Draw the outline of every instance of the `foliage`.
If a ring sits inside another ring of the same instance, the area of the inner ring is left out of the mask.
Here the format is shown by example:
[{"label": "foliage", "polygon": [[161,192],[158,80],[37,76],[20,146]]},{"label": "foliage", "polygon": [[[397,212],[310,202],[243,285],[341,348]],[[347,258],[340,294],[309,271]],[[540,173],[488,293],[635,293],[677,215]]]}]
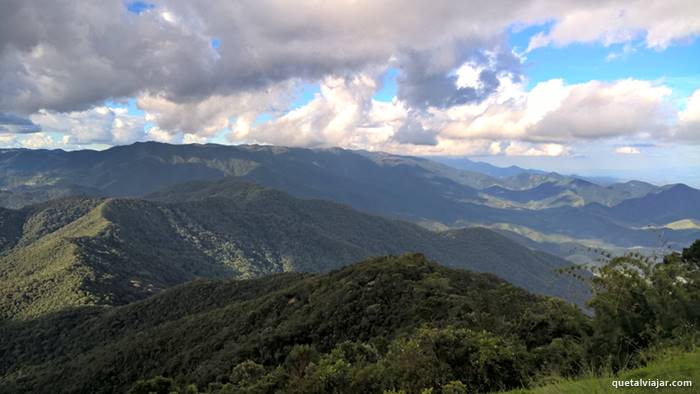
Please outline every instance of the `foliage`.
[{"label": "foliage", "polygon": [[[580,343],[585,336],[589,319],[576,308],[558,300],[532,295],[488,274],[478,274],[445,268],[430,262],[420,254],[372,259],[323,275],[286,274],[245,281],[197,281],[122,307],[110,309],[85,308],[28,321],[8,322],[0,326],[0,373],[0,385],[18,391],[42,392],[44,386],[59,391],[84,391],[87,386],[98,392],[126,391],[137,381],[159,375],[209,391],[262,393],[284,390],[288,392],[380,392],[385,389],[402,389],[412,393],[428,388],[437,390],[455,380],[479,390],[519,387],[538,376],[551,373],[568,374],[541,360],[544,349],[555,348],[557,338],[567,343]],[[71,380],[59,379],[70,372]]]},{"label": "foliage", "polygon": [[[658,355],[656,359],[643,367],[623,371],[616,375],[607,374],[604,376],[588,375],[575,379],[562,379],[542,386],[529,389],[519,389],[506,394],[558,394],[562,393],[573,394],[601,394],[627,392],[632,392],[640,394],[692,392],[697,390],[696,386],[700,380],[700,368],[696,367],[700,364],[700,349],[691,351],[685,351],[673,350],[664,354]],[[612,385],[612,380],[631,380],[643,379],[653,381],[693,381],[693,386],[688,388],[654,387],[645,387],[621,389]]]},{"label": "foliage", "polygon": [[645,349],[663,342],[684,337],[697,331],[700,326],[700,272],[695,261],[693,252],[700,246],[700,239],[680,255],[676,253],[667,256],[662,263],[656,263],[648,259],[632,256],[625,256],[612,259],[609,263],[595,270],[593,281],[594,295],[589,304],[595,312],[593,322],[594,334],[591,340],[590,353],[595,364],[608,366],[615,370],[639,364],[641,352]]}]

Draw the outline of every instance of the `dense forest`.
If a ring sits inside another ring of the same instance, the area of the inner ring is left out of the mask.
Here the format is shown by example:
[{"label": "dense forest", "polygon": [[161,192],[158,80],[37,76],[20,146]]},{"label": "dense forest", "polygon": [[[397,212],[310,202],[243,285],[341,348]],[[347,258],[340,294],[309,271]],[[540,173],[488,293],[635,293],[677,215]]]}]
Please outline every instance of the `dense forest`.
[{"label": "dense forest", "polygon": [[5,322],[0,326],[1,386],[8,392],[69,392],[194,393],[447,393],[486,392],[534,386],[553,376],[574,377],[591,370],[617,371],[647,363],[650,348],[697,344],[700,315],[700,240],[680,253],[669,254],[660,264],[634,256],[618,257],[596,270],[592,283],[594,292],[588,313],[556,299],[527,293],[493,276],[445,268],[418,254],[370,259],[324,275],[281,274],[259,279],[238,281],[198,281],[170,289],[139,302],[116,308],[85,307],[56,313],[35,320]]}]

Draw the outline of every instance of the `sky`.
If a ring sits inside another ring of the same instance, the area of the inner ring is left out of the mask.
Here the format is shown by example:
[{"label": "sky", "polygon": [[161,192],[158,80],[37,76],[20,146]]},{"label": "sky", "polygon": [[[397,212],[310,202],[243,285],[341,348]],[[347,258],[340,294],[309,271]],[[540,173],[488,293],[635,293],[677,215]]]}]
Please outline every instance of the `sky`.
[{"label": "sky", "polygon": [[0,148],[97,149],[149,140],[173,143],[268,144],[304,147],[341,147],[410,155],[465,157],[498,165],[515,165],[575,174],[645,180],[657,183],[683,182],[700,187],[700,2],[693,0],[605,1],[574,1],[510,0],[487,2],[434,0],[426,1],[306,1],[257,0],[192,2],[187,0],[139,1],[107,0],[98,2],[4,0],[0,5]]}]

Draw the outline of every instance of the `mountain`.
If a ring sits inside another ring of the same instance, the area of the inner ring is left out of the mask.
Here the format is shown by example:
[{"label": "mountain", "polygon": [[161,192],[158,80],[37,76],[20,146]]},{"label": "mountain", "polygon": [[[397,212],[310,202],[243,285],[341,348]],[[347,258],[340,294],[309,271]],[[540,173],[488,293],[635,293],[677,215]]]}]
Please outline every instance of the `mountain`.
[{"label": "mountain", "polygon": [[[494,276],[449,269],[426,260],[422,255],[375,258],[322,275],[280,274],[252,280],[199,280],[173,288],[147,299],[116,308],[85,307],[68,310],[35,319],[0,323],[0,392],[58,392],[125,393],[137,380],[162,375],[204,388],[213,383],[220,385],[239,378],[232,371],[248,365],[256,371],[255,378],[270,373],[268,383],[252,392],[383,392],[395,385],[421,384],[415,377],[426,376],[439,366],[441,377],[464,381],[481,391],[523,387],[535,376],[564,371],[588,327],[587,317],[576,308],[554,299],[533,295],[512,286]],[[307,367],[317,351],[327,359],[313,364],[334,366],[322,380],[329,385],[311,390],[294,378],[312,372]],[[365,367],[363,374],[355,376],[353,383],[364,387],[349,387],[349,382],[334,390],[331,376],[351,367]],[[435,348],[428,353],[416,348],[418,342]],[[341,364],[337,357],[343,354],[351,360]],[[419,361],[430,354],[436,355],[436,360]],[[352,354],[366,354],[353,362]],[[425,365],[416,375],[415,367]]]},{"label": "mountain", "polygon": [[506,200],[521,203],[527,203],[533,201],[538,201],[555,197],[560,197],[560,195],[566,191],[565,187],[552,182],[547,182],[530,189],[520,190],[514,190],[505,188],[501,186],[493,186],[485,189],[482,191],[486,194]]},{"label": "mountain", "polygon": [[684,219],[700,219],[700,190],[681,184],[667,186],[659,191],[650,193],[638,198],[628,199],[606,210],[612,217],[621,222],[642,225],[664,225]]},{"label": "mountain", "polygon": [[428,158],[458,169],[485,174],[495,178],[505,178],[514,176],[525,173],[526,174],[545,174],[544,171],[529,169],[525,169],[517,166],[501,167],[496,166],[483,162],[474,161],[464,157],[457,158],[451,157],[436,157]]},{"label": "mountain", "polygon": [[6,190],[0,190],[0,207],[11,208],[18,208],[54,199],[73,196],[101,196],[103,193],[96,189],[89,187],[70,184],[55,184],[51,185],[28,186],[22,185],[14,187],[12,191]]},{"label": "mountain", "polygon": [[[640,182],[634,182],[604,186],[559,174],[523,172],[503,179],[476,172],[461,170],[428,159],[382,153],[339,149],[309,149],[251,145],[228,146],[218,145],[174,145],[149,142],[117,147],[102,151],[59,151],[13,149],[0,151],[0,188],[12,192],[27,185],[50,187],[61,184],[78,185],[111,197],[142,197],[163,188],[194,180],[210,181],[230,177],[236,177],[286,192],[296,197],[322,199],[345,204],[367,213],[414,222],[430,228],[443,229],[477,225],[492,227],[516,226],[521,233],[540,234],[550,239],[565,242],[575,241],[590,246],[613,248],[641,247],[649,249],[660,247],[657,231],[647,227],[646,211],[630,208],[627,214],[613,215],[605,209],[664,189]],[[679,247],[700,236],[698,229],[674,230],[667,227],[663,235],[672,247]],[[658,216],[677,217],[677,214],[664,214],[670,205],[660,205]],[[684,199],[691,198],[693,193],[677,193],[674,197]],[[685,199],[676,205],[693,204]]]},{"label": "mountain", "polygon": [[409,223],[372,216],[333,202],[296,199],[284,193],[231,178],[217,181],[185,183],[150,195],[145,199],[99,199],[73,198],[53,201],[19,210],[1,210],[0,218],[5,222],[0,253],[0,308],[2,318],[29,318],[74,305],[122,305],[196,278],[250,278],[287,271],[324,272],[370,256],[420,252],[449,266],[496,274],[516,285],[539,293],[555,295],[579,303],[588,296],[586,288],[575,280],[559,275],[554,271],[571,265],[567,260],[526,248],[490,230],[479,228],[453,230],[437,233]]},{"label": "mountain", "polygon": [[525,189],[511,189],[501,186],[493,186],[482,190],[482,197],[496,197],[496,202],[490,201],[486,204],[498,206],[509,206],[521,208],[540,209],[571,206],[577,207],[595,203],[607,206],[613,206],[629,199],[642,197],[659,189],[655,186],[644,182],[632,181],[603,186],[581,179],[558,178],[541,183],[534,187]]}]

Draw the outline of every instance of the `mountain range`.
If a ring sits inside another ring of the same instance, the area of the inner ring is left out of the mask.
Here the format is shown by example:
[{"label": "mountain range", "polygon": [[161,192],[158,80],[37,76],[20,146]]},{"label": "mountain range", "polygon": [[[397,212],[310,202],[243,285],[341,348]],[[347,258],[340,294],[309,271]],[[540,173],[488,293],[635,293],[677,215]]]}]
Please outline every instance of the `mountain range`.
[{"label": "mountain range", "polygon": [[[602,185],[575,177],[532,170],[513,169],[499,173],[491,168],[478,172],[456,168],[427,159],[382,153],[339,149],[309,149],[251,145],[230,146],[216,145],[176,145],[148,142],[97,151],[26,150],[22,149],[0,150],[0,187],[5,195],[2,200],[6,206],[21,207],[22,195],[33,189],[42,190],[46,196],[81,194],[117,197],[142,197],[168,186],[194,180],[214,180],[226,177],[236,177],[286,192],[296,197],[321,199],[343,203],[363,212],[414,222],[429,228],[442,230],[476,225],[485,226],[539,242],[573,245],[579,250],[596,247],[653,251],[662,248],[678,249],[700,236],[700,191],[683,185],[656,186],[638,181]],[[39,192],[27,204],[43,199]],[[562,251],[560,256],[571,257],[571,253]],[[49,195],[47,190],[57,190]]]},{"label": "mountain range", "polygon": [[371,256],[420,252],[449,266],[496,274],[512,283],[537,293],[553,295],[581,304],[587,296],[586,287],[574,279],[556,272],[572,265],[562,258],[530,249],[485,228],[471,228],[434,232],[411,223],[369,215],[337,203],[294,198],[285,193],[229,177],[216,181],[195,181],[167,188],[142,198],[64,198],[16,210],[0,209],[0,309],[2,318],[28,318],[78,305],[123,305],[176,285],[199,278],[253,278],[281,272],[325,272]]}]

